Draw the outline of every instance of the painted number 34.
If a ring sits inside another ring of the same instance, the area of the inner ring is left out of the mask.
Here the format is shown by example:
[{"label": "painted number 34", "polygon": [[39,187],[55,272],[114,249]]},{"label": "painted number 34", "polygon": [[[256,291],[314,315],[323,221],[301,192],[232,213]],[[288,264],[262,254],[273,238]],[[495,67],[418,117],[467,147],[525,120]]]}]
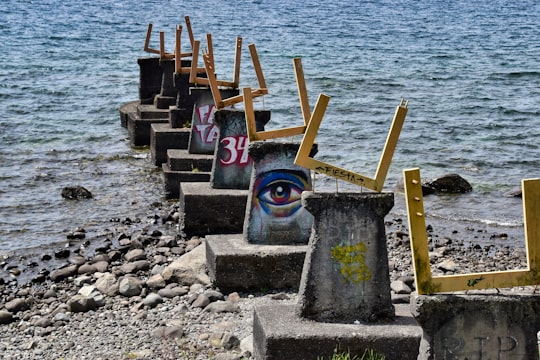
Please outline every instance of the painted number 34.
[{"label": "painted number 34", "polygon": [[225,155],[223,159],[220,159],[221,164],[225,166],[229,166],[234,164],[243,165],[247,165],[249,159],[248,155],[247,142],[247,136],[230,136],[222,139],[221,142],[229,156]]}]

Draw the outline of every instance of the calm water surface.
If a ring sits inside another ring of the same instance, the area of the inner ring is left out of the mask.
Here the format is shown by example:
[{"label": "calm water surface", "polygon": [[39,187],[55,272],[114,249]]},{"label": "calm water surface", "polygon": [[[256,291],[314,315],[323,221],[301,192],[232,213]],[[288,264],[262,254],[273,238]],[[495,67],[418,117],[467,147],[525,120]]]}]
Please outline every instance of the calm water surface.
[{"label": "calm water surface", "polygon": [[[118,107],[138,97],[138,57],[149,56],[142,51],[147,24],[154,23],[153,47],[157,47],[157,31],[165,31],[167,47],[172,51],[175,24],[182,24],[184,15],[190,16],[196,38],[204,40],[206,33],[212,33],[218,76],[231,79],[235,36],[244,37],[241,86],[257,86],[246,45],[256,43],[270,94],[255,105],[273,110],[269,129],[300,124],[301,116],[291,58],[301,56],[310,100],[313,107],[319,92],[332,96],[318,135],[319,159],[373,177],[395,108],[402,97],[409,100],[409,111],[386,183],[390,191],[405,168],[420,167],[424,179],[452,172],[459,173],[473,185],[474,192],[460,196],[425,197],[428,221],[441,227],[467,227],[475,230],[462,236],[489,243],[491,233],[508,232],[510,244],[523,241],[521,200],[503,196],[506,192],[520,186],[521,179],[540,177],[540,30],[540,4],[535,1],[413,1],[337,1],[323,4],[313,1],[155,1],[147,2],[98,0],[73,2],[56,0],[24,2],[5,0],[0,11],[0,132],[0,252],[64,241],[66,233],[79,226],[98,231],[112,218],[143,216],[152,202],[162,200],[163,186],[160,171],[150,163],[148,149],[130,149],[126,130],[120,127]],[[96,195],[90,201],[67,201],[60,197],[62,187],[82,184]],[[406,219],[402,196],[397,194],[392,216]],[[321,189],[334,191],[334,180],[318,176],[316,185]],[[485,236],[477,236],[478,229],[489,229]],[[350,186],[340,182],[340,191]]]}]

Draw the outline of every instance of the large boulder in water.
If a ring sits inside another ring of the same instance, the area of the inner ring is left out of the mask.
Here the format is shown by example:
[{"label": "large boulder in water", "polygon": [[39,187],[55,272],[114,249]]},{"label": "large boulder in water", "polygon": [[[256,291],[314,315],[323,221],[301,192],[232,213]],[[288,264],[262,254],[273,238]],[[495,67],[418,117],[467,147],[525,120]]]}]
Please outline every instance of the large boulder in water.
[{"label": "large boulder in water", "polygon": [[459,193],[466,193],[472,191],[472,187],[469,182],[457,174],[451,173],[453,174],[447,174],[429,181],[424,182],[423,186],[433,190],[433,192],[446,193],[450,193],[454,194]]},{"label": "large boulder in water", "polygon": [[61,194],[63,198],[70,199],[85,199],[92,198],[93,196],[91,192],[85,188],[81,186],[67,186],[69,187],[64,187]]}]

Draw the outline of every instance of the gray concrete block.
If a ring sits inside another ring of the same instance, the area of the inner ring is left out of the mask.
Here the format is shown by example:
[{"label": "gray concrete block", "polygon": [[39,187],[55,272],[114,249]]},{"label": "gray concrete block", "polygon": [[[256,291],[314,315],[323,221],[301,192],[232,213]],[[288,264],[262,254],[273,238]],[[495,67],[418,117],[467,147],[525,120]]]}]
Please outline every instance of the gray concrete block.
[{"label": "gray concrete block", "polygon": [[191,171],[210,172],[212,168],[213,155],[196,154],[191,154],[188,150],[182,149],[167,149],[167,163],[170,169],[174,171]]},{"label": "gray concrete block", "polygon": [[179,194],[180,212],[184,215],[183,222],[184,226],[183,231],[189,236],[197,235],[220,234],[230,234],[241,233],[244,221],[248,190],[222,189],[215,189],[210,186],[210,183],[204,182],[197,183],[193,182],[185,183],[180,183],[180,196]]},{"label": "gray concrete block", "polygon": [[150,141],[151,125],[157,123],[168,124],[168,118],[153,118],[151,117],[141,118],[138,111],[134,113],[129,113],[127,117],[127,125],[128,133],[130,141],[130,145],[135,147],[142,146],[150,146]]},{"label": "gray concrete block", "polygon": [[122,127],[127,128],[127,124],[128,118],[129,113],[135,113],[137,110],[137,106],[141,103],[139,102],[141,101],[137,100],[135,101],[129,102],[122,105],[119,109],[119,113]]},{"label": "gray concrete block", "polygon": [[392,318],[394,309],[391,300],[391,295],[384,218],[394,204],[394,193],[325,193],[303,192],[302,197],[303,206],[314,216],[314,222],[303,272],[299,294],[300,316],[328,322],[347,322],[350,318],[366,321],[379,321]]},{"label": "gray concrete block", "polygon": [[153,104],[153,100],[155,96],[161,92],[162,73],[163,75],[159,57],[148,57],[146,58],[138,58],[137,62],[139,66],[139,99],[142,104]]},{"label": "gray concrete block", "polygon": [[[200,88],[190,88],[190,96],[193,100],[194,105],[191,108],[192,130],[188,149],[191,153],[204,154],[213,154],[216,146],[216,141],[219,137],[219,130],[214,122],[215,110],[215,103],[210,89],[206,87]],[[220,91],[221,97],[224,99],[239,95],[239,89],[223,88]]]},{"label": "gray concrete block", "polygon": [[178,128],[191,127],[192,117],[193,108],[179,108],[175,106],[171,106],[169,109],[169,125],[173,128]]},{"label": "gray concrete block", "polygon": [[351,357],[356,355],[361,357],[366,349],[374,350],[385,355],[387,360],[416,360],[422,331],[410,313],[407,305],[395,305],[395,312],[396,316],[394,320],[383,323],[354,323],[344,324],[317,322],[297,316],[296,305],[268,305],[254,308],[253,342],[254,350],[254,358],[260,360],[274,360],[291,359],[316,360],[320,357],[330,358],[336,349],[343,351],[349,351]]},{"label": "gray concrete block", "polygon": [[250,244],[244,241],[241,233],[231,235],[212,235],[206,236],[207,265],[211,281],[223,292],[242,291],[283,290],[289,290],[298,291],[307,245],[258,245]]},{"label": "gray concrete block", "polygon": [[[219,137],[215,149],[215,156],[211,178],[212,188],[231,189],[248,189],[250,184],[252,167],[252,161],[248,154],[248,145],[247,130],[245,116],[245,111],[236,109],[222,109],[214,113],[214,121],[219,129]],[[270,119],[270,111],[264,110],[255,111],[255,117],[256,127],[258,131],[263,131],[265,125]]]},{"label": "gray concrete block", "polygon": [[419,350],[419,360],[447,359],[511,359],[538,360],[538,345],[537,334],[540,329],[540,294],[509,292],[498,293],[494,291],[477,291],[467,294],[452,293],[448,294],[420,295],[413,293],[411,297],[411,311],[423,330],[423,334]]},{"label": "gray concrete block", "polygon": [[194,172],[190,170],[188,171],[176,171],[170,169],[167,163],[163,163],[162,167],[164,179],[164,183],[165,197],[168,199],[178,199],[180,192],[180,182],[209,182],[210,178],[210,172],[199,172],[201,171]]},{"label": "gray concrete block", "polygon": [[[253,168],[251,177],[244,229],[244,236],[247,242],[255,244],[280,245],[307,244],[310,236],[314,217],[301,205],[301,195],[303,191],[312,191],[310,170],[293,164],[300,145],[298,142],[270,141],[257,141],[249,144],[249,155],[253,161]],[[311,152],[311,156],[316,155],[316,146]]]},{"label": "gray concrete block", "polygon": [[160,109],[156,108],[153,104],[141,104],[137,106],[137,112],[138,116],[142,119],[157,119],[161,120],[166,119],[169,117],[169,110],[167,109]]},{"label": "gray concrete block", "polygon": [[187,149],[189,138],[190,128],[171,128],[168,122],[166,123],[152,123],[150,129],[150,142],[151,160],[154,165],[159,166],[167,161],[167,150],[172,149]]}]

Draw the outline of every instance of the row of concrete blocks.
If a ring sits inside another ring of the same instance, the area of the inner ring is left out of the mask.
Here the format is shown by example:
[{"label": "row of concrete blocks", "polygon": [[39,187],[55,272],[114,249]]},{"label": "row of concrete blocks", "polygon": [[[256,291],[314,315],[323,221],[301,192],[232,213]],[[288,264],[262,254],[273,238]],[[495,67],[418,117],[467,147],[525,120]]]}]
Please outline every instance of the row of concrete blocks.
[{"label": "row of concrete blocks", "polygon": [[[413,296],[410,309],[405,305],[393,305],[393,318],[377,323],[328,321],[302,316],[300,307],[279,305],[262,307],[254,309],[254,356],[258,359],[282,359],[286,358],[315,359],[319,356],[330,356],[334,349],[348,350],[353,354],[361,354],[366,349],[373,349],[385,355],[387,359],[469,359],[478,358],[515,359],[537,359],[536,334],[538,327],[537,296],[488,294],[466,295]],[[184,110],[175,108],[172,96],[159,94],[151,105],[142,100],[124,105],[120,110],[122,125],[128,128],[132,146],[150,146],[153,164],[163,168],[166,197],[179,199],[184,211],[184,231],[191,235],[206,235],[207,262],[210,277],[215,285],[224,291],[249,291],[265,289],[298,289],[307,276],[302,271],[308,250],[308,246],[288,245],[263,245],[249,244],[243,236],[244,219],[248,197],[248,190],[215,189],[209,183],[213,156],[192,154],[187,150],[190,130],[181,124],[186,115]]]},{"label": "row of concrete blocks", "polygon": [[[342,323],[319,321],[299,316],[298,306],[279,305],[259,307],[254,310],[254,354],[256,359],[281,359],[286,358],[315,359],[319,356],[329,356],[334,349],[348,350],[352,354],[360,354],[366,349],[373,349],[385,355],[387,359],[472,359],[476,358],[513,359],[538,359],[536,339],[540,309],[538,297],[531,294],[489,294],[448,294],[428,296],[413,296],[410,307],[400,304],[395,306],[395,317],[390,321],[379,323]],[[166,153],[166,162],[162,164],[164,172],[169,168],[180,173],[169,181],[179,183],[178,196],[186,214],[198,214],[193,217],[185,216],[185,230],[188,234],[206,235],[208,273],[215,285],[224,291],[249,291],[265,289],[299,289],[302,269],[308,246],[255,245],[247,243],[242,235],[248,190],[213,189],[209,182],[212,156],[190,154],[186,147],[190,132],[174,130],[167,124],[150,123],[150,135],[153,161],[158,165],[163,156],[157,154],[161,151]],[[166,149],[162,139],[167,138],[182,149]],[[201,170],[201,177],[197,179],[190,169],[195,167]]]}]

